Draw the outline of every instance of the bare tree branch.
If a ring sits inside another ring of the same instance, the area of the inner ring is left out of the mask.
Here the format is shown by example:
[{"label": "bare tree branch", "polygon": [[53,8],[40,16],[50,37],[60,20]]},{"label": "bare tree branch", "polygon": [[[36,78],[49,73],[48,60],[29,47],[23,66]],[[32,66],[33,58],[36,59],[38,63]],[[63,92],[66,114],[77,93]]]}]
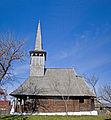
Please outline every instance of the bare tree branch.
[{"label": "bare tree branch", "polygon": [[87,83],[89,83],[89,86],[90,84],[94,92],[97,97],[97,99],[106,101],[107,102],[111,103],[111,85],[110,84],[106,84],[101,86],[100,87],[98,91],[98,96],[96,90],[96,85],[99,79],[99,77],[93,73],[94,74],[89,75],[91,76],[85,75],[84,76],[84,77]]},{"label": "bare tree branch", "polygon": [[92,73],[92,74],[88,76],[87,74],[84,74],[84,77],[86,81],[89,85],[91,85],[92,88],[96,96],[97,96],[96,87],[97,82],[99,81],[99,77],[94,73]]},{"label": "bare tree branch", "polygon": [[[66,83],[61,83],[61,81],[59,81],[53,80],[51,84],[50,82],[50,85],[51,89],[57,92],[61,97],[63,102],[64,102],[66,115],[68,115],[68,102],[70,97],[71,89],[73,86],[71,82],[70,76],[67,70],[66,69],[66,73],[68,77],[67,81],[64,82]],[[61,90],[62,86],[63,86],[65,87],[62,87],[66,89],[62,89]]]},{"label": "bare tree branch", "polygon": [[99,90],[100,96],[99,94],[100,99],[105,101],[111,103],[111,85],[109,84],[104,84],[106,85],[101,86]]},{"label": "bare tree branch", "polygon": [[11,80],[11,74],[10,70],[12,67],[13,62],[17,60],[18,62],[18,60],[20,61],[24,61],[24,56],[26,56],[26,53],[24,49],[23,50],[24,42],[23,40],[19,40],[17,43],[17,41],[11,33],[6,33],[4,34],[0,34],[0,83],[1,83],[5,80],[3,79]]}]

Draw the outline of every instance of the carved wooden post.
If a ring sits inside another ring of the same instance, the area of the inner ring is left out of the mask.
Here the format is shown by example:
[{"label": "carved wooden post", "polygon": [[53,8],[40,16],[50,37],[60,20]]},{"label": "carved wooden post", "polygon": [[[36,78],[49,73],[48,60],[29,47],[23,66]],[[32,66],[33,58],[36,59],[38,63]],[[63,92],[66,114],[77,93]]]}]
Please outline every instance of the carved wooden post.
[{"label": "carved wooden post", "polygon": [[26,103],[26,98],[22,99],[24,100],[23,111],[24,112],[26,112],[26,105],[25,107]]},{"label": "carved wooden post", "polygon": [[23,114],[24,110],[24,98],[22,99],[23,101],[22,105],[23,103],[22,112]]},{"label": "carved wooden post", "polygon": [[16,98],[15,107],[15,112],[17,112],[17,110],[18,98]]},{"label": "carved wooden post", "polygon": [[22,105],[21,107],[22,103],[22,99],[20,97],[20,112],[22,112]]}]

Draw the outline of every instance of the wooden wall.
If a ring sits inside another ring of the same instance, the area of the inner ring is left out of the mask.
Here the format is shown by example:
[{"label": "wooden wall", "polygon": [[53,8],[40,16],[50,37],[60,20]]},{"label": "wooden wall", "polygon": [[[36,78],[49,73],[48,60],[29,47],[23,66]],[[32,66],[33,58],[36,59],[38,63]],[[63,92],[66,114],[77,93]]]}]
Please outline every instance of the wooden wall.
[{"label": "wooden wall", "polygon": [[[52,98],[49,98],[45,99],[31,99],[25,102],[24,106],[24,110],[21,111],[30,112],[66,112],[66,106],[65,101],[61,100],[63,99]],[[67,111],[70,112],[86,111],[89,111],[94,110],[94,100],[92,99],[87,98],[87,99],[80,98],[78,99],[69,99],[67,103]]]}]

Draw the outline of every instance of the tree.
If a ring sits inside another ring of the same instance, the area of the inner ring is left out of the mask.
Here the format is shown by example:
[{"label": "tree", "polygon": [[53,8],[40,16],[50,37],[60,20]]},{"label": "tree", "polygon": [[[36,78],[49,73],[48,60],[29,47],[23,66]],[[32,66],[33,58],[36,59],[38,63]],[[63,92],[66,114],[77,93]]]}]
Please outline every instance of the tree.
[{"label": "tree", "polygon": [[[18,111],[18,107],[17,108],[18,104],[18,102],[20,106],[19,107],[20,107],[19,110],[21,110],[21,112],[31,112],[29,111],[34,112],[40,111],[38,110],[41,109],[46,110],[44,109],[48,110],[48,107],[47,109],[48,106],[45,106],[44,101],[40,100],[38,96],[37,98],[37,95],[42,93],[42,94],[46,92],[47,91],[43,88],[41,88],[36,84],[30,81],[29,82],[27,86],[21,85],[20,88],[21,86],[20,91],[20,93],[26,93],[27,91],[32,94],[36,96],[27,95],[23,96],[25,95],[20,95],[18,96],[20,97],[16,98],[16,102],[14,102],[15,107],[16,105],[15,110],[13,106],[13,108],[17,113]],[[23,105],[24,106],[22,110],[21,106]],[[24,102],[22,103],[22,99]]]},{"label": "tree", "polygon": [[67,116],[68,114],[68,104],[71,92],[71,87],[72,89],[73,85],[71,82],[71,79],[69,74],[67,70],[66,69],[66,73],[68,77],[68,79],[67,80],[63,82],[64,81],[59,81],[58,79],[58,81],[53,79],[52,83],[50,83],[50,87],[53,88],[51,89],[55,91],[60,95],[65,106],[65,111]]},{"label": "tree", "polygon": [[24,61],[24,56],[26,56],[26,53],[23,47],[24,45],[24,40],[21,40],[17,41],[14,36],[15,35],[13,35],[10,33],[6,33],[4,34],[0,34],[0,84],[1,84],[5,81],[7,80],[7,82],[11,81],[12,73],[11,74],[12,63],[13,65],[14,61],[18,60],[16,61]]},{"label": "tree", "polygon": [[94,74],[89,75],[91,76],[85,75],[84,76],[85,78],[87,83],[90,85],[92,86],[90,87],[92,87],[95,94],[97,98],[97,99],[106,101],[107,102],[111,103],[111,85],[109,84],[101,85],[100,89],[98,90],[98,94],[97,96],[96,85],[99,79],[99,77],[93,73]]},{"label": "tree", "polygon": [[105,101],[111,103],[111,84],[106,84],[102,86],[101,86],[99,90],[99,97],[100,99]]},{"label": "tree", "polygon": [[99,77],[93,73],[92,74],[88,76],[88,75],[85,74],[84,77],[86,81],[92,88],[96,96],[97,96],[96,87],[97,82],[99,81]]}]

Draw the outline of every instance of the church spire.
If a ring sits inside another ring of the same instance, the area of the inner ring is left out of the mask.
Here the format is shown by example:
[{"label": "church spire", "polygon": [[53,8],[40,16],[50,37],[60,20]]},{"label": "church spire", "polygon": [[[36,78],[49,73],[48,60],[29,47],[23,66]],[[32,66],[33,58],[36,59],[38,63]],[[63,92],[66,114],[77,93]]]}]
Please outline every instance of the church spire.
[{"label": "church spire", "polygon": [[45,65],[46,57],[46,53],[42,48],[41,33],[40,24],[40,20],[39,20],[37,32],[36,40],[35,45],[35,49],[32,51],[30,51],[31,60],[30,61],[30,76],[44,76],[45,72]]},{"label": "church spire", "polygon": [[41,34],[40,21],[41,20],[39,20],[37,32],[35,45],[35,49],[33,50],[42,51],[42,45]]}]

